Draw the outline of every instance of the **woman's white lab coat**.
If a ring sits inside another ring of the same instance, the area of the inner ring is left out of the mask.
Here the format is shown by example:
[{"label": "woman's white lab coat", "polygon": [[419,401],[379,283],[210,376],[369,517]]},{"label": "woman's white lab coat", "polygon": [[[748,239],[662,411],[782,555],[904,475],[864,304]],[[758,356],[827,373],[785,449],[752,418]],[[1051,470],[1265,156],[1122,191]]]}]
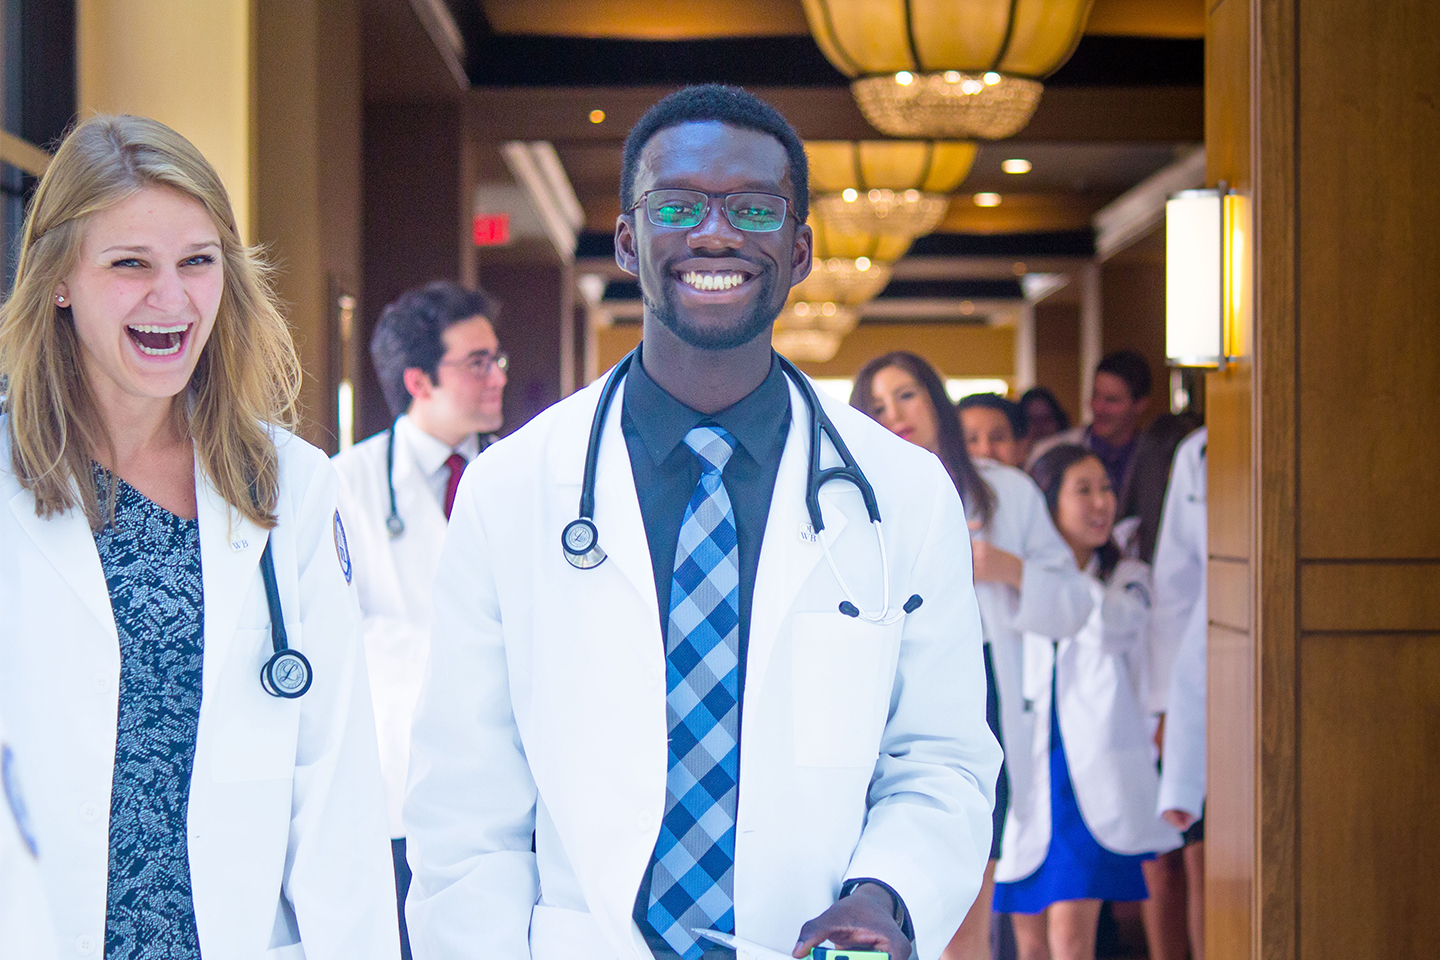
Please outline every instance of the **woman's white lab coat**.
[{"label": "woman's white lab coat", "polygon": [[997,507],[989,526],[973,535],[1022,559],[1024,566],[1020,590],[1001,583],[979,581],[975,585],[985,641],[990,647],[1001,711],[1001,737],[1007,759],[1006,770],[1011,782],[1030,777],[1029,747],[1033,738],[1033,713],[1026,710],[1023,689],[1023,634],[1028,631],[1047,636],[1070,636],[1082,629],[1094,607],[1090,579],[1076,567],[1073,552],[1057,531],[1047,509],[1042,493],[1026,473],[988,459],[977,459],[973,462],[996,496]]},{"label": "woman's white lab coat", "polygon": [[1136,560],[1123,560],[1107,585],[1088,575],[1094,608],[1084,626],[1073,636],[1058,641],[1032,632],[1025,635],[1025,695],[1033,710],[1029,778],[1011,778],[1011,802],[996,879],[1002,882],[1019,881],[1040,867],[1048,851],[1051,832],[1050,736],[1051,680],[1054,675],[1060,726],[1070,773],[1082,818],[1097,841],[1108,850],[1126,855],[1167,851],[1180,845],[1179,834],[1159,820],[1155,807],[1158,779],[1137,692],[1136,672],[1130,658],[1141,642],[1148,618],[1149,568]]},{"label": "woman's white lab coat", "polygon": [[29,802],[17,771],[4,724],[0,720],[0,957],[30,960],[48,960],[57,956],[50,915],[38,869],[39,848],[35,845],[30,824]]},{"label": "woman's white lab coat", "polygon": [[[289,434],[279,433],[279,526],[269,534],[230,509],[204,478],[196,480],[204,598],[203,689],[188,809],[188,854],[199,943],[206,960],[392,960],[398,953],[394,886],[377,752],[349,565],[336,507],[336,477],[323,453]],[[28,792],[43,879],[62,956],[100,956],[104,946],[111,782],[116,748],[120,650],[109,594],[90,526],[81,510],[41,520],[32,499],[9,470],[8,424],[0,417],[0,681],[16,764]],[[298,700],[277,699],[263,692],[258,672],[273,650],[259,559],[270,538],[290,646],[303,652],[314,668],[313,687]]]}]

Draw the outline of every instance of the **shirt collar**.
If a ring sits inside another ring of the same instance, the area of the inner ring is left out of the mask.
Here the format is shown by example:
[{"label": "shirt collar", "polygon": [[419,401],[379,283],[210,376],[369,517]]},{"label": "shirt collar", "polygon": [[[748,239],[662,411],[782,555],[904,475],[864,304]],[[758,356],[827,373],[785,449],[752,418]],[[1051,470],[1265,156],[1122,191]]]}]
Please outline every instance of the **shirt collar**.
[{"label": "shirt collar", "polygon": [[654,463],[660,464],[668,459],[691,429],[703,423],[714,423],[726,429],[757,464],[778,460],[786,432],[782,429],[789,412],[789,391],[784,372],[772,355],[770,371],[760,385],[739,401],[713,414],[700,413],[672,397],[644,371],[639,350],[628,371],[623,405]]},{"label": "shirt collar", "polygon": [[443,467],[452,453],[460,453],[468,462],[478,455],[479,445],[477,435],[468,435],[453,449],[440,440],[422,430],[405,414],[396,421],[396,432],[401,435],[412,454],[413,460],[424,476],[433,475]]}]

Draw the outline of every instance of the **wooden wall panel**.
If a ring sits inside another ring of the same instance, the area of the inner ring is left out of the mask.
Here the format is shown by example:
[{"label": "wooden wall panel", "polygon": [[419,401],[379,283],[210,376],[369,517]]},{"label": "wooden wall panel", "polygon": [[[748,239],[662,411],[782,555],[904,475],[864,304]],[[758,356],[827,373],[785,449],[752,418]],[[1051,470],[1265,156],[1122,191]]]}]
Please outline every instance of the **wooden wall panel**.
[{"label": "wooden wall panel", "polygon": [[1440,180],[1434,173],[1440,145],[1440,5],[1431,0],[1388,0],[1382,5],[1324,0],[1302,5],[1303,27],[1299,32],[1298,195],[1299,234],[1300,402],[1301,457],[1300,514],[1302,554],[1308,558],[1440,558],[1440,405],[1435,402],[1440,369]]},{"label": "wooden wall panel", "polygon": [[1252,367],[1248,362],[1233,365],[1225,371],[1206,375],[1206,417],[1209,428],[1207,455],[1208,548],[1212,556],[1244,560],[1251,557],[1253,536],[1252,472],[1253,468],[1252,439]]},{"label": "wooden wall panel", "polygon": [[1343,960],[1431,956],[1434,952],[1434,919],[1440,912],[1440,765],[1440,634],[1423,635],[1306,637],[1301,649],[1300,864],[1299,955],[1307,960]]},{"label": "wooden wall panel", "polygon": [[1254,591],[1254,578],[1252,566],[1248,561],[1211,556],[1207,569],[1209,619],[1213,624],[1248,634],[1252,630],[1253,620],[1252,595]]},{"label": "wooden wall panel", "polygon": [[1212,960],[1236,960],[1252,957],[1255,885],[1255,787],[1256,739],[1254,689],[1254,645],[1249,634],[1211,625],[1208,635],[1208,793],[1206,815],[1206,954]]},{"label": "wooden wall panel", "polygon": [[1046,300],[1036,305],[1036,383],[1051,390],[1076,424],[1085,419],[1080,410],[1080,377],[1077,360],[1080,354],[1080,338],[1079,334],[1080,314],[1078,303]]},{"label": "wooden wall panel", "polygon": [[1153,378],[1153,387],[1146,420],[1169,411],[1168,392],[1169,371],[1166,363],[1165,340],[1165,269],[1164,262],[1120,262],[1112,260],[1101,266],[1102,342],[1104,354],[1123,349],[1134,349],[1148,360]]},{"label": "wooden wall panel", "polygon": [[1440,563],[1309,563],[1301,565],[1301,626],[1303,630],[1337,632],[1371,630],[1422,632],[1440,632]]}]

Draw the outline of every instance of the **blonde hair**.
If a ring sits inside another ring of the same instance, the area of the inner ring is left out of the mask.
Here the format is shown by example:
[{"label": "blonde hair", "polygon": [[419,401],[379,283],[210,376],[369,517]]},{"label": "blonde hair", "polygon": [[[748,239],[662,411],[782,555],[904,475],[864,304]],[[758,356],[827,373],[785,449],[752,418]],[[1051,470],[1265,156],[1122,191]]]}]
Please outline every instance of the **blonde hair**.
[{"label": "blonde hair", "polygon": [[199,358],[186,394],[176,398],[175,411],[193,440],[199,466],[225,500],[250,521],[273,528],[278,497],[278,460],[270,426],[293,428],[300,377],[299,362],[271,286],[271,272],[258,250],[242,244],[225,187],[213,167],[188,140],[163,124],[145,117],[95,116],[79,124],[66,136],[39,184],[26,217],[13,292],[0,310],[0,376],[8,380],[7,420],[13,473],[35,497],[37,514],[45,518],[80,505],[95,529],[114,506],[101,508],[90,464],[95,452],[114,449],[86,375],[70,309],[56,306],[55,289],[76,265],[88,218],[148,187],[167,187],[203,204],[217,228],[222,251],[223,289],[213,330]]}]

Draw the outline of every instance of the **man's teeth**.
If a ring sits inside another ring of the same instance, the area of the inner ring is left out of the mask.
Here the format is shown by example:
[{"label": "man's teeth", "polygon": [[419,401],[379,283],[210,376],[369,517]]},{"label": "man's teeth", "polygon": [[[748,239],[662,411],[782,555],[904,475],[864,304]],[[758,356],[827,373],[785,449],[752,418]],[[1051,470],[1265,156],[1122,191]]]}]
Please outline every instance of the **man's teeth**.
[{"label": "man's teeth", "polygon": [[745,274],[738,272],[727,272],[721,273],[691,271],[681,274],[681,281],[699,290],[710,291],[720,291],[732,289],[744,282],[748,278]]}]

